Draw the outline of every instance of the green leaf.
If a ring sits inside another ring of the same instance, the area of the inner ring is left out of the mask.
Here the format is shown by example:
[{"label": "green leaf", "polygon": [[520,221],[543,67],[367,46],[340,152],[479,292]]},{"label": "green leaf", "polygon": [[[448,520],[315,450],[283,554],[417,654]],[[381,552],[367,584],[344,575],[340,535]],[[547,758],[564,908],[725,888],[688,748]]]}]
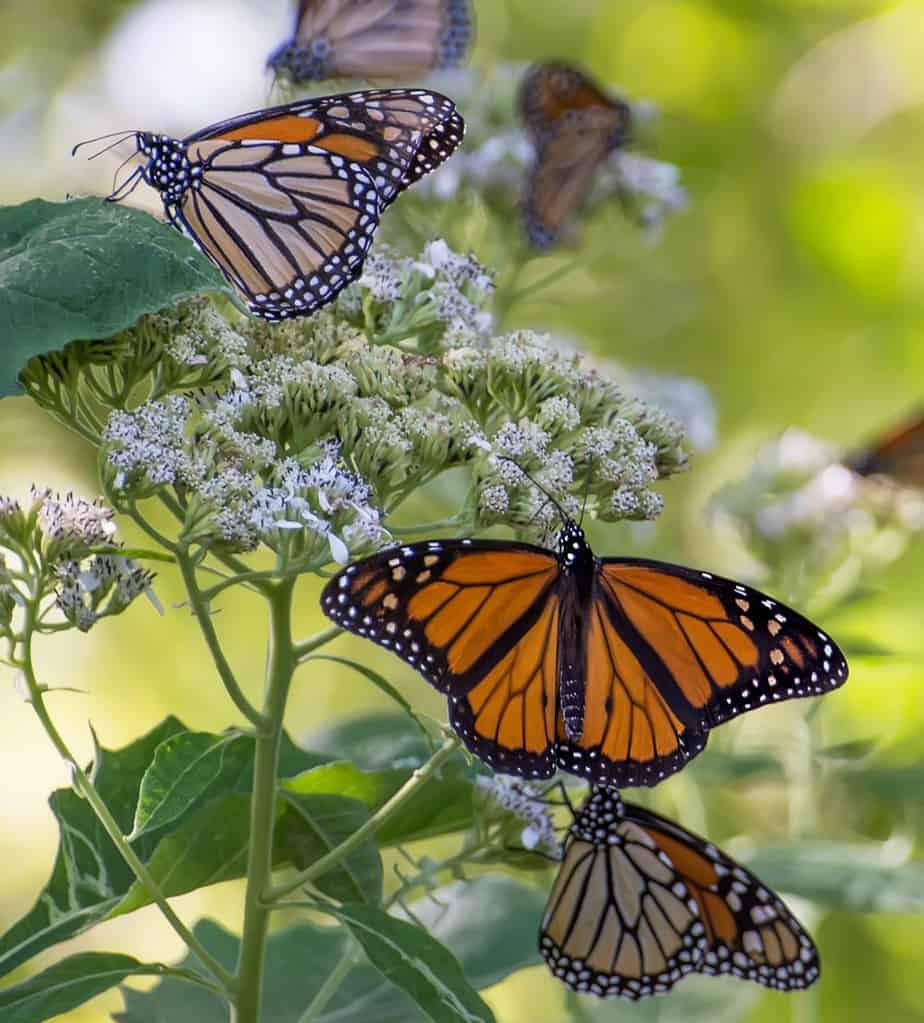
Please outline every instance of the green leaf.
[{"label": "green leaf", "polygon": [[[288,810],[279,829],[280,851],[299,870],[304,869],[339,845],[369,820],[369,813],[364,803],[339,795],[300,795],[282,790],[281,797]],[[368,840],[355,849],[333,870],[321,877],[315,884],[321,891],[339,901],[361,900],[373,904],[381,903],[384,875],[382,862],[375,842]]]},{"label": "green leaf", "polygon": [[129,956],[120,954],[90,952],[72,956],[21,983],[0,991],[0,1018],[6,1023],[39,1023],[75,1008],[123,981],[129,976],[149,975],[162,976],[171,972],[168,968],[157,964],[144,964]]},{"label": "green leaf", "polygon": [[430,756],[430,748],[417,727],[403,714],[377,712],[354,717],[312,735],[309,742],[310,747],[336,760],[349,759],[364,769],[370,771],[388,768],[404,768],[420,766]]},{"label": "green leaf", "polygon": [[[61,789],[52,794],[49,804],[59,824],[61,841],[50,879],[32,909],[0,938],[0,977],[49,946],[73,937],[107,916],[133,882],[133,875],[114,845],[103,830],[90,806],[71,789]],[[130,829],[142,776],[159,744],[185,728],[176,718],[169,717],[150,733],[120,751],[98,750],[94,773],[96,787],[124,833]],[[143,838],[135,849],[143,859],[149,857],[156,839]]]},{"label": "green leaf", "polygon": [[[547,894],[507,877],[481,877],[470,883],[453,883],[434,892],[435,901],[426,897],[413,905],[414,912],[435,939],[443,943],[459,960],[472,987],[480,989],[493,985],[517,970],[539,963],[536,934]],[[267,942],[267,967],[263,1016],[274,1023],[297,1023],[311,1000],[342,957],[351,939],[343,927],[322,927],[306,923],[272,934]],[[354,967],[339,990],[315,1023],[420,1023],[428,1017],[399,989],[388,982],[378,970],[365,962]],[[120,1023],[163,1023],[168,1020],[194,1020],[198,1023],[227,1023],[227,1008],[210,994],[167,977],[152,990],[143,992],[122,989],[127,1009],[114,1017]],[[197,937],[222,964],[232,968],[237,956],[238,939],[207,920],[194,927]],[[189,956],[184,965],[195,968],[195,960]]]},{"label": "green leaf", "polygon": [[782,777],[783,771],[782,766],[778,759],[769,753],[727,753],[718,751],[711,751],[709,756],[695,759],[689,768],[698,781],[704,784],[719,784],[733,782],[741,782],[764,777]]},{"label": "green leaf", "polygon": [[306,661],[327,661],[349,667],[361,675],[398,704],[407,716],[418,728],[428,747],[432,748],[430,741],[430,736],[425,726],[415,713],[411,705],[396,688],[380,674],[362,664],[343,657],[324,654],[317,654],[309,657]]},{"label": "green leaf", "polygon": [[839,646],[846,657],[886,658],[895,656],[894,650],[876,642],[864,638],[854,637],[839,637]]},{"label": "green leaf", "polygon": [[872,738],[855,740],[837,744],[817,750],[814,754],[816,758],[841,762],[853,762],[867,758],[881,745],[881,740]]},{"label": "green leaf", "polygon": [[203,803],[211,796],[240,790],[242,784],[246,792],[252,785],[254,742],[251,736],[184,732],[161,744],[143,778],[135,815],[132,840],[148,832],[164,827]]},{"label": "green leaf", "polygon": [[[424,786],[382,826],[376,836],[379,846],[394,845],[465,829],[471,825],[473,818],[472,785],[467,776],[462,756],[445,764],[441,777]],[[409,770],[362,771],[352,763],[343,761],[323,765],[287,781],[284,787],[289,791],[300,794],[340,794],[363,802],[373,814],[404,785],[413,773]]]},{"label": "green leaf", "polygon": [[761,996],[761,990],[756,985],[746,984],[731,977],[702,977],[693,975],[687,977],[665,998],[655,997],[633,1002],[623,1001],[619,1002],[618,1021],[614,1018],[614,1006],[611,1000],[577,996],[569,991],[566,1000],[570,1020],[574,1023],[739,1023],[750,1018],[749,1011]]},{"label": "green leaf", "polygon": [[0,374],[0,396],[17,392],[17,373],[30,358],[74,340],[105,338],[135,323],[140,316],[200,293],[228,288],[222,276],[178,231],[139,210],[90,198],[54,204],[38,199],[13,207],[0,208],[0,334],[4,339],[3,370]]},{"label": "green leaf", "polygon": [[[149,780],[148,791],[166,793],[162,800],[155,796],[147,805],[162,814],[156,831],[150,824],[131,846],[169,895],[185,893],[201,886],[242,876],[245,870],[249,827],[249,794],[252,782],[253,739],[238,736],[234,756],[225,758],[222,771],[211,777],[204,771],[198,787],[191,784],[178,795],[169,791],[168,780],[162,772],[161,746],[177,766],[182,759],[177,751],[194,749],[197,741],[185,742],[192,734],[172,716],[143,738],[116,752],[97,746],[92,779],[123,833],[130,832],[145,780]],[[32,910],[0,938],[0,977],[45,948],[79,934],[101,920],[147,905],[151,901],[98,821],[89,804],[68,788],[54,792],[49,803],[59,823],[61,840],[52,875]],[[298,748],[284,735],[280,755],[280,776],[298,775],[324,758]],[[287,864],[290,851],[281,843],[276,865]],[[249,760],[240,754],[247,744]],[[211,736],[215,744],[227,737]],[[155,779],[163,782],[159,791]]]},{"label": "green leaf", "polygon": [[915,913],[924,909],[924,862],[891,863],[886,847],[878,845],[858,845],[817,840],[767,847],[755,854],[746,865],[771,886],[833,908],[862,912],[882,912]]},{"label": "green leaf", "polygon": [[358,904],[347,904],[336,909],[336,914],[362,946],[373,965],[393,984],[401,989],[436,1023],[494,1023],[493,1014],[466,979],[459,963],[448,950],[420,927],[397,919],[376,908]]}]

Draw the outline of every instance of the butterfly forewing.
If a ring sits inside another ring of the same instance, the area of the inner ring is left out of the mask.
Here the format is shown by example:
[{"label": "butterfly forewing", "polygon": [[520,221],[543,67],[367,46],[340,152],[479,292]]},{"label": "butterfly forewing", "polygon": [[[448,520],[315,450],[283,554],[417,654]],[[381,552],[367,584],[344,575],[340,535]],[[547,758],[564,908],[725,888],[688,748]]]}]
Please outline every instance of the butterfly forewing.
[{"label": "butterfly forewing", "polygon": [[727,579],[665,563],[625,559],[604,559],[601,568],[601,603],[613,628],[627,641],[679,718],[697,721],[703,731],[763,704],[827,693],[847,680],[847,665],[842,653],[828,636],[801,615],[764,594]]},{"label": "butterfly forewing", "polygon": [[753,874],[708,841],[641,807],[625,804],[625,818],[636,823],[669,858],[696,900],[706,932],[707,949],[698,970],[708,974],[728,974],[781,990],[797,990],[811,985],[819,976],[820,968],[817,951],[812,940],[780,898]]}]

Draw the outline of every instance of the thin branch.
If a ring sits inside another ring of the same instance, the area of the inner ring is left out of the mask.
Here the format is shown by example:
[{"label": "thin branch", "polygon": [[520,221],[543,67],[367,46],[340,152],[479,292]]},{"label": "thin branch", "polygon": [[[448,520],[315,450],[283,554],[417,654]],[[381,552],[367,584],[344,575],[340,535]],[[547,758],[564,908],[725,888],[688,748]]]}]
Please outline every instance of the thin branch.
[{"label": "thin branch", "polygon": [[187,551],[178,549],[176,553],[176,558],[184,580],[191,610],[197,621],[218,673],[232,701],[241,713],[260,731],[265,730],[268,725],[267,719],[251,704],[241,689],[223,651],[211,618],[209,603],[198,586],[195,567]]},{"label": "thin branch", "polygon": [[450,736],[427,762],[415,771],[405,784],[360,827],[342,843],[292,878],[270,889],[266,894],[266,902],[274,903],[304,885],[315,881],[335,867],[356,848],[376,833],[400,807],[404,805],[439,769],[444,762],[459,748],[460,742],[455,736]]},{"label": "thin branch", "polygon": [[294,645],[294,650],[296,658],[299,663],[303,662],[307,657],[317,649],[331,641],[344,631],[338,626],[331,626],[317,633],[308,639]]},{"label": "thin branch", "polygon": [[331,999],[339,989],[346,978],[357,962],[356,958],[358,949],[355,939],[349,936],[346,941],[343,953],[339,961],[317,992],[305,1011],[299,1019],[297,1023],[314,1023],[321,1016]]},{"label": "thin branch", "polygon": [[34,599],[27,604],[26,616],[20,641],[23,652],[20,664],[33,708],[50,740],[70,770],[75,788],[90,805],[108,835],[147,893],[179,936],[228,993],[234,992],[236,979],[208,951],[186,926],[172,908],[156,880],[128,842],[90,779],[80,766],[51,719],[44,702],[44,688],[36,678],[32,661],[31,640],[36,608]]}]

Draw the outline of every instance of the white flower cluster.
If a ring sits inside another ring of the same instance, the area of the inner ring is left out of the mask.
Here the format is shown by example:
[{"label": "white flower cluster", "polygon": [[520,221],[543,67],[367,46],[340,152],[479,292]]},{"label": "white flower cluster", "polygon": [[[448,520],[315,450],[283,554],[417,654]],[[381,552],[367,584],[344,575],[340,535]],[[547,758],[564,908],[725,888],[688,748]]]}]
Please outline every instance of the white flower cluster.
[{"label": "white flower cluster", "polygon": [[864,574],[899,557],[911,534],[924,528],[924,501],[920,494],[891,487],[857,475],[840,462],[838,449],[803,431],[792,428],[759,450],[752,469],[742,480],[722,490],[712,502],[720,524],[730,524],[765,565],[778,574],[800,579],[830,601],[859,583]]},{"label": "white flower cluster", "polygon": [[[120,613],[141,593],[149,593],[153,576],[129,559],[118,554],[112,510],[99,501],[89,501],[71,493],[60,496],[45,488],[32,487],[29,506],[25,509],[15,500],[0,497],[0,549],[7,548],[0,556],[0,631],[7,632],[14,608],[25,606],[27,597],[51,598],[65,619],[82,631],[88,631],[100,618]],[[19,589],[23,575],[36,575],[27,592]],[[14,577],[7,569],[11,559],[19,564],[18,573]]]},{"label": "white flower cluster", "polygon": [[480,776],[476,778],[476,787],[500,808],[516,817],[525,824],[521,834],[522,845],[528,850],[543,851],[556,858],[561,857],[562,847],[548,805],[543,796],[531,782],[504,775]]},{"label": "white flower cluster", "polygon": [[437,239],[426,244],[419,258],[406,258],[382,249],[367,259],[361,278],[340,294],[338,301],[339,310],[357,326],[363,328],[374,343],[396,343],[416,337],[419,351],[432,350],[436,345],[427,341],[467,343],[487,340],[494,320],[486,308],[494,289],[492,277],[474,258],[455,253],[444,240]]}]

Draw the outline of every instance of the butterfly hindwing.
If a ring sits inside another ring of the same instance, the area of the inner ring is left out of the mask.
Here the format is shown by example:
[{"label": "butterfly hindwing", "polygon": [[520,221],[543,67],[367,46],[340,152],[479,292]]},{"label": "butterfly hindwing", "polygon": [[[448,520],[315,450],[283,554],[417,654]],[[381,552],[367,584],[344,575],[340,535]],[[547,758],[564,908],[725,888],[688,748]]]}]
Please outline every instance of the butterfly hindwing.
[{"label": "butterfly hindwing", "polygon": [[627,642],[666,701],[682,720],[696,722],[703,731],[757,707],[787,699],[820,695],[837,688],[847,680],[847,666],[844,656],[828,636],[800,614],[764,594],[725,578],[669,564],[638,559],[604,559],[601,566],[599,606],[603,606],[614,630]]}]

